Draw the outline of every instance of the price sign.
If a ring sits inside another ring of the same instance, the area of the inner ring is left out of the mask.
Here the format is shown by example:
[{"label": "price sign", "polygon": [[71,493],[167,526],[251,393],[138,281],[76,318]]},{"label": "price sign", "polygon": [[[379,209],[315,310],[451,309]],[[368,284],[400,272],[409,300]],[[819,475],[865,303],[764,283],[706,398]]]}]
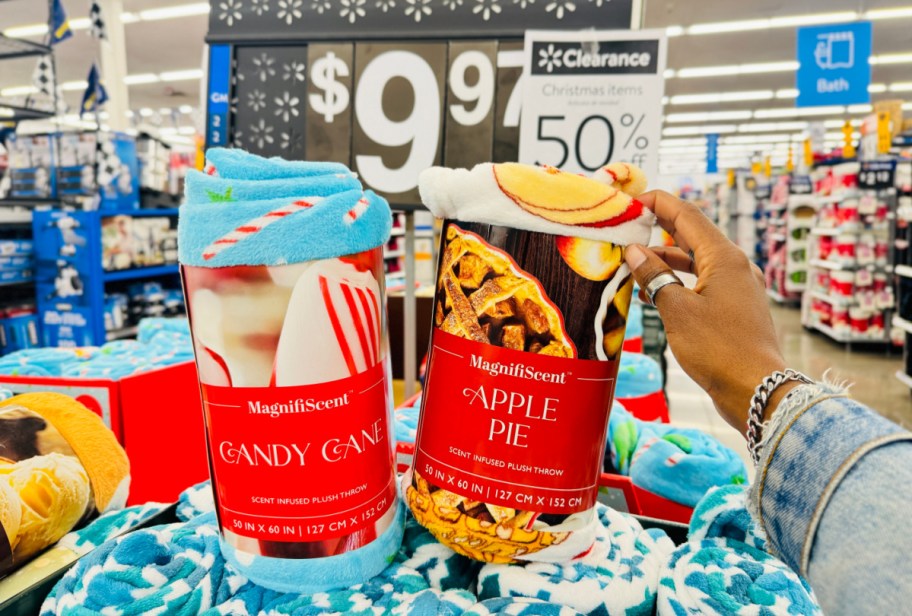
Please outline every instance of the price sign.
[{"label": "price sign", "polygon": [[519,152],[519,131],[523,86],[523,69],[524,59],[523,44],[519,42],[511,43],[499,44],[497,56],[497,88],[496,92],[493,155],[493,162],[513,162],[518,160]]},{"label": "price sign", "polygon": [[441,145],[444,93],[443,77],[447,68],[447,47],[445,43],[390,44],[360,43],[355,46],[354,122],[352,144],[353,169],[358,172],[363,183],[396,204],[419,204],[417,181],[421,170],[441,163]]},{"label": "price sign", "polygon": [[664,30],[642,30],[633,32],[609,31],[558,32],[528,31],[524,40],[525,76],[519,146],[519,162],[551,165],[572,172],[589,173],[610,162],[630,162],[643,168],[649,178],[656,176],[661,125],[661,101],[664,91],[664,72],[666,61],[666,42]]},{"label": "price sign", "polygon": [[479,162],[491,160],[494,135],[494,110],[496,75],[497,43],[493,41],[481,42],[450,42],[449,47],[449,65],[447,73],[447,100],[446,109],[444,164],[451,168],[470,167]]},{"label": "price sign", "polygon": [[862,162],[858,177],[859,187],[872,190],[879,190],[894,187],[895,183],[896,164],[896,160],[886,160],[884,161],[868,161]]},{"label": "price sign", "polygon": [[354,44],[310,44],[308,48],[308,74],[306,116],[307,123],[306,154],[309,159],[314,160],[338,162],[349,165],[351,156],[352,109],[353,54]]}]

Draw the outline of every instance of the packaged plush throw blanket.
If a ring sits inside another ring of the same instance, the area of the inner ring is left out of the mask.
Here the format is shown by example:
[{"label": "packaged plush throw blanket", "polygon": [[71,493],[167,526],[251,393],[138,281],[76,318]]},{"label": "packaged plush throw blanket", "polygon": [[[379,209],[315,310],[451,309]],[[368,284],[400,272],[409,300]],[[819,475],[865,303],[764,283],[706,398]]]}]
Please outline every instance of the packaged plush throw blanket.
[{"label": "packaged plush throw blanket", "polygon": [[611,164],[589,178],[553,169],[516,164],[481,164],[470,170],[429,169],[422,174],[419,186],[424,204],[443,221],[431,346],[413,467],[404,479],[403,490],[416,519],[453,550],[479,560],[496,563],[527,561],[566,562],[590,549],[595,537],[597,484],[633,282],[623,258],[624,245],[648,242],[654,217],[635,197],[646,188],[642,171],[626,164]]},{"label": "packaged plush throw blanket", "polygon": [[387,202],[366,190],[344,165],[265,159],[236,150],[213,150],[207,153],[208,173],[189,173],[179,224],[180,260],[203,401],[216,506],[225,558],[257,584],[285,592],[313,592],[360,583],[381,572],[399,547],[403,531],[395,480],[382,247],[389,237],[391,215]]}]

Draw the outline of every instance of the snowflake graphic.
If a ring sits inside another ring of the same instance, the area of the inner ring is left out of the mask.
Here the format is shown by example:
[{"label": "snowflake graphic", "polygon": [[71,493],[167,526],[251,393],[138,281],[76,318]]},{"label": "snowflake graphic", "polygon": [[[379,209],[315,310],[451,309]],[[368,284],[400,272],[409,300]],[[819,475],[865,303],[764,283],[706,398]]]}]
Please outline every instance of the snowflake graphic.
[{"label": "snowflake graphic", "polygon": [[594,2],[597,8],[598,7],[603,7],[601,6],[606,5],[612,0],[589,0],[590,2]]},{"label": "snowflake graphic", "polygon": [[380,9],[385,13],[396,6],[396,0],[378,0],[376,3],[376,7]]},{"label": "snowflake graphic", "polygon": [[452,11],[455,11],[457,7],[461,6],[464,0],[444,0],[443,5],[448,8]]},{"label": "snowflake graphic", "polygon": [[555,15],[558,20],[563,19],[565,12],[567,13],[575,11],[576,7],[573,2],[566,0],[561,0],[559,1],[554,1],[550,3],[545,7],[548,12],[554,11]]},{"label": "snowflake graphic", "polygon": [[254,69],[255,74],[262,82],[266,82],[268,78],[274,76],[276,72],[272,65],[275,63],[275,59],[270,57],[266,53],[262,53],[258,58],[254,58],[252,62],[256,68]]},{"label": "snowflake graphic", "polygon": [[405,12],[406,16],[412,16],[417,23],[420,22],[424,15],[431,15],[432,11],[430,5],[432,0],[406,0],[407,5]]},{"label": "snowflake graphic", "polygon": [[[524,10],[529,6],[533,4],[534,4],[535,0],[513,0],[514,4],[518,4],[522,10]],[[597,0],[600,2],[603,0]]]},{"label": "snowflake graphic", "polygon": [[292,25],[295,19],[302,19],[303,13],[301,9],[304,0],[278,0],[278,7],[277,16],[280,20],[284,20],[287,25]]},{"label": "snowflake graphic", "polygon": [[363,7],[366,4],[367,0],[339,0],[342,7],[340,11],[340,17],[349,21],[349,23],[353,23],[360,17],[364,17],[366,13]]},{"label": "snowflake graphic", "polygon": [[269,0],[252,0],[252,10],[257,16],[261,16],[264,14],[269,12]]},{"label": "snowflake graphic", "polygon": [[254,90],[248,93],[247,98],[248,99],[247,104],[255,113],[266,107],[266,97],[265,93],[258,90]]},{"label": "snowflake graphic", "polygon": [[242,10],[242,4],[241,0],[225,0],[219,3],[219,10],[221,11],[218,16],[219,20],[223,21],[230,27],[234,25],[235,21],[240,21],[242,18],[241,8]]},{"label": "snowflake graphic", "polygon": [[276,107],[275,115],[281,117],[285,123],[289,122],[292,117],[297,117],[299,114],[298,106],[300,102],[300,99],[291,95],[287,90],[281,97],[276,97],[274,100]]},{"label": "snowflake graphic", "polygon": [[476,0],[476,5],[473,9],[473,14],[480,14],[485,21],[490,20],[491,16],[495,14],[499,14],[502,10],[498,3],[498,0]]},{"label": "snowflake graphic", "polygon": [[311,3],[311,9],[321,15],[326,11],[330,10],[332,7],[330,0],[313,0]]},{"label": "snowflake graphic", "polygon": [[281,149],[295,151],[303,149],[304,145],[303,142],[302,135],[293,129],[290,131],[280,133],[280,140],[279,145]]},{"label": "snowflake graphic", "polygon": [[231,98],[229,102],[229,106],[231,114],[236,115],[238,110],[238,106],[239,100],[237,96]]},{"label": "snowflake graphic", "polygon": [[283,81],[291,80],[294,82],[304,82],[306,77],[306,68],[303,62],[293,61],[283,65]]},{"label": "snowflake graphic", "polygon": [[243,147],[243,135],[242,131],[237,131],[233,136],[233,144],[238,147]]},{"label": "snowflake graphic", "polygon": [[547,48],[539,50],[539,56],[538,67],[545,67],[546,71],[550,73],[552,72],[554,68],[562,66],[562,59],[563,51],[555,48],[553,44],[549,44]]},{"label": "snowflake graphic", "polygon": [[272,134],[275,129],[271,126],[266,125],[265,120],[260,119],[258,123],[252,124],[250,127],[250,143],[255,145],[260,149],[264,148],[266,144],[272,144],[275,140]]}]

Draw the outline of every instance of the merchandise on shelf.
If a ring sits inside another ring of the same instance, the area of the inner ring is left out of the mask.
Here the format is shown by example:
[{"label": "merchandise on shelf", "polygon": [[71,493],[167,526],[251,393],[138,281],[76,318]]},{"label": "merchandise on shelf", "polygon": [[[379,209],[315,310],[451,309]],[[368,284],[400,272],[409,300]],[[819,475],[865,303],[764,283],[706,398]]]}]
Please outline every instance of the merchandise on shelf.
[{"label": "merchandise on shelf", "polygon": [[[182,313],[181,305],[168,292],[180,289],[177,264],[173,259],[176,255],[170,244],[176,243],[176,210],[132,210],[127,214],[110,214],[105,211],[38,210],[33,217],[33,233],[36,251],[36,295],[43,343],[47,346],[82,346],[101,345],[108,339],[131,333],[114,326],[117,322],[128,328],[143,317]],[[127,319],[117,312],[123,310],[123,300],[116,297],[127,293],[130,282],[151,279],[158,283],[155,299],[151,303],[139,293],[128,309]]]},{"label": "merchandise on shelf", "polygon": [[0,309],[0,357],[18,350],[35,348],[39,346],[37,310],[34,304],[21,304]]},{"label": "merchandise on shelf", "polygon": [[768,293],[774,300],[781,302],[796,302],[807,287],[809,233],[814,224],[816,209],[816,199],[810,194],[812,187],[809,177],[799,175],[781,176],[774,189],[767,212],[767,229],[766,236],[769,253],[769,260],[765,269]]},{"label": "merchandise on shelf", "polygon": [[[811,231],[810,246],[810,292],[806,294],[803,322],[842,342],[889,342],[890,313],[895,304],[893,287],[888,283],[893,270],[891,259],[891,223],[897,203],[893,171],[896,162],[884,160],[858,163],[845,163],[818,170],[815,186],[819,207],[816,225]],[[877,174],[888,170],[887,181]]]},{"label": "merchandise on shelf", "polygon": [[17,197],[48,199],[56,196],[56,168],[54,162],[54,138],[50,135],[36,135],[22,136],[13,134],[8,137],[6,143],[9,159],[9,173],[11,181],[10,196]]}]

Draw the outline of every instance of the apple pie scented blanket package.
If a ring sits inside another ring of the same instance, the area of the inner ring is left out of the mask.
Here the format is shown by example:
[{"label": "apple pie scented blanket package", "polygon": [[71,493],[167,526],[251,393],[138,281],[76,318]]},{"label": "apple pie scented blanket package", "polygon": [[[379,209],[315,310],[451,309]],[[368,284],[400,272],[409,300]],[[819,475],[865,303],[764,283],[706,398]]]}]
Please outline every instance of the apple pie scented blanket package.
[{"label": "apple pie scented blanket package", "polygon": [[191,171],[186,180],[186,198],[179,218],[179,248],[182,274],[203,403],[212,480],[221,534],[221,546],[226,560],[259,585],[284,592],[316,592],[360,583],[380,573],[397,551],[402,540],[404,511],[397,499],[382,250],[391,230],[391,214],[387,202],[364,188],[344,165],[264,159],[238,150],[210,149],[205,173]]},{"label": "apple pie scented blanket package", "polygon": [[635,197],[645,190],[646,180],[640,169],[619,162],[600,169],[590,178],[549,168],[507,163],[479,165],[470,170],[430,169],[422,173],[419,186],[423,202],[438,217],[444,219],[439,256],[431,347],[413,465],[403,480],[403,492],[416,519],[453,550],[483,562],[564,562],[586,553],[593,544],[599,524],[595,509],[611,405],[634,281],[623,259],[624,245],[648,242],[654,217]]}]

